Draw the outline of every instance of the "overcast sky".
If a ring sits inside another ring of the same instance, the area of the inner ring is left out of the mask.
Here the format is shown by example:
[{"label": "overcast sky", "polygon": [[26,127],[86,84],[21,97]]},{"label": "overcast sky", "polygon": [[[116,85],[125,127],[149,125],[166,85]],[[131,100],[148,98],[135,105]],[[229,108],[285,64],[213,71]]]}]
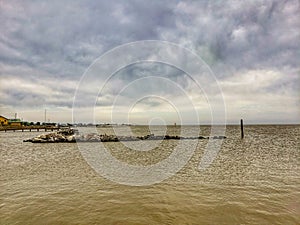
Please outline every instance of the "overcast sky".
[{"label": "overcast sky", "polygon": [[[299,96],[300,78],[300,0],[211,1],[84,1],[66,1],[62,0],[44,1],[8,1],[0,0],[0,113],[7,117],[13,117],[16,111],[19,117],[29,121],[44,121],[44,109],[47,109],[47,120],[58,122],[71,122],[73,100],[81,78],[91,63],[106,52],[120,45],[132,42],[147,40],[158,40],[171,42],[190,50],[200,57],[210,68],[222,92],[228,123],[237,123],[241,117],[248,123],[300,123],[300,100]],[[143,62],[123,68],[114,75],[106,84],[98,98],[95,108],[97,122],[110,122],[112,108],[114,122],[148,123],[151,119],[164,120],[168,123],[179,122],[179,116],[189,118],[186,123],[198,123],[191,115],[193,110],[197,111],[201,123],[209,123],[210,119],[210,104],[207,100],[207,96],[219,94],[212,91],[208,93],[198,91],[192,80],[185,72],[175,67],[161,63],[147,63]],[[84,113],[93,109],[88,105],[84,105],[84,96],[82,100],[82,114],[76,116],[76,122],[90,122]],[[200,85],[208,87],[216,85],[207,80]],[[182,115],[178,116],[176,105],[182,105]]]}]

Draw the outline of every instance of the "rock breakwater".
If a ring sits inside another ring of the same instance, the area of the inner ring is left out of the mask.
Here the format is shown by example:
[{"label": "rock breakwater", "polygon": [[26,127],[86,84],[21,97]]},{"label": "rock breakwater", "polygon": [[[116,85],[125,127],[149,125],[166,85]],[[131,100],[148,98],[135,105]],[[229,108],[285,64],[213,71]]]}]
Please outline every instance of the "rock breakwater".
[{"label": "rock breakwater", "polygon": [[95,133],[83,134],[79,134],[76,129],[67,129],[61,130],[56,132],[45,134],[40,135],[36,137],[24,140],[22,142],[42,143],[46,143],[73,142],[111,142],[128,141],[151,140],[169,140],[198,139],[225,139],[225,136],[218,136],[206,137],[202,136],[194,137],[184,137],[168,135],[164,135],[156,136],[153,134],[142,136],[121,136],[101,134]]}]

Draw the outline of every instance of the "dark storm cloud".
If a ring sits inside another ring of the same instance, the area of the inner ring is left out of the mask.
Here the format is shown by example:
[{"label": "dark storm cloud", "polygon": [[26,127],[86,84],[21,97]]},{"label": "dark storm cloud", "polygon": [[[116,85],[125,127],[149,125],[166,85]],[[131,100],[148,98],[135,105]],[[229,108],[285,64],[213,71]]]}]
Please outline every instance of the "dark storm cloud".
[{"label": "dark storm cloud", "polygon": [[[249,71],[255,71],[249,74],[267,73],[278,74],[280,78],[263,88],[262,95],[268,94],[278,97],[278,93],[282,93],[286,96],[294,97],[294,102],[298,100],[298,96],[300,49],[300,2],[295,0],[276,1],[272,0],[236,1],[124,1],[57,1],[48,2],[44,1],[0,1],[0,8],[0,53],[1,105],[16,107],[22,105],[46,105],[72,107],[72,99],[79,80],[86,69],[94,60],[105,52],[119,45],[133,41],[155,39],[174,42],[190,49],[204,59],[211,67],[222,84],[238,81],[234,78],[237,74],[248,78]],[[117,85],[116,90],[130,81],[141,72],[141,68],[129,68],[119,75],[119,78],[112,82],[112,86]],[[183,77],[183,73],[174,70],[174,81],[179,82],[183,87],[187,87],[188,83]],[[232,96],[232,89],[225,87],[227,96]],[[146,91],[142,88],[137,88],[136,93]],[[246,99],[248,95],[241,92],[241,96]],[[11,90],[18,87],[20,90]],[[39,91],[41,88],[48,91]],[[258,88],[260,84],[254,83]]]},{"label": "dark storm cloud", "polygon": [[[177,38],[182,36],[182,42],[189,43],[191,48],[199,49],[199,55],[204,54],[201,50],[201,46],[206,46],[210,56],[213,58],[212,63],[221,62],[229,65],[237,69],[264,67],[279,68],[285,65],[298,66],[300,33],[299,30],[300,25],[299,14],[300,10],[298,1],[210,1],[210,5],[202,3],[203,7],[199,7],[197,2],[188,3],[182,2],[177,5],[177,12],[180,16],[177,19],[178,27],[185,27],[177,30]],[[189,17],[188,21],[183,17]]]}]

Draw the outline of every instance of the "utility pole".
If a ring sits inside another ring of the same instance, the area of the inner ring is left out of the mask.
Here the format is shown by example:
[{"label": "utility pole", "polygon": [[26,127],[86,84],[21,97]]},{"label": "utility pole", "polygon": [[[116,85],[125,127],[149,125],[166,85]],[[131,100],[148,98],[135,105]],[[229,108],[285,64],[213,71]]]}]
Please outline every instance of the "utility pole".
[{"label": "utility pole", "polygon": [[46,116],[47,110],[45,108],[44,119],[45,124],[46,122]]}]

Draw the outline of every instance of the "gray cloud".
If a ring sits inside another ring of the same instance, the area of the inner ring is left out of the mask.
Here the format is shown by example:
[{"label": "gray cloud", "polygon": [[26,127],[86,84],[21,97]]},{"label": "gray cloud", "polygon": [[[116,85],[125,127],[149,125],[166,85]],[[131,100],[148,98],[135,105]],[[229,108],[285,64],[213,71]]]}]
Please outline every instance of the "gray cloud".
[{"label": "gray cloud", "polygon": [[[259,86],[255,93],[276,97],[279,101],[292,98],[288,106],[274,108],[278,115],[290,108],[291,114],[287,113],[285,118],[274,118],[275,122],[280,120],[299,121],[300,113],[295,102],[299,104],[300,20],[300,3],[296,0],[212,1],[152,1],[148,2],[134,1],[57,1],[48,2],[38,1],[0,1],[0,75],[1,109],[24,107],[72,107],[73,96],[80,78],[88,66],[98,57],[107,51],[121,44],[139,40],[154,39],[170,41],[190,49],[203,58],[212,69],[222,85],[225,97],[232,99],[234,95],[239,94],[244,102],[250,101],[249,108],[255,102],[244,89],[233,90],[228,82],[238,76],[242,80],[251,76],[259,71],[263,73],[280,74],[280,79],[265,81],[269,84],[263,87]],[[164,65],[148,68],[143,65],[128,68],[119,73],[111,82],[110,87],[102,97],[104,106],[125,85],[139,77],[141,73],[161,73],[179,84],[195,99],[199,97],[194,95],[194,87],[182,71],[167,69]],[[156,86],[158,93],[174,95],[180,102],[180,98],[175,92]],[[135,95],[156,88],[149,86],[141,87],[128,94]],[[262,80],[248,79],[246,85],[252,86]],[[160,107],[158,103],[148,101],[151,106]],[[241,109],[247,108],[247,104],[242,103]],[[123,96],[125,100],[129,100],[130,96]]]}]

